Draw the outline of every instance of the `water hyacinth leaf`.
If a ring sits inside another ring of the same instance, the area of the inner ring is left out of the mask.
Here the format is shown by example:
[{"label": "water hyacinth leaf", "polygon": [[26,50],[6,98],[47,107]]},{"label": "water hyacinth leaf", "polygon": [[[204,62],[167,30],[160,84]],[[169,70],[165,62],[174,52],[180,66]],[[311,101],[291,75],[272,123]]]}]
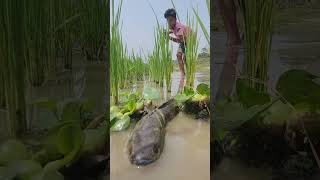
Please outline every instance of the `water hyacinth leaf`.
[{"label": "water hyacinth leaf", "polygon": [[75,101],[71,102],[69,102],[64,105],[61,117],[62,119],[62,121],[80,121],[81,119],[80,115],[81,111],[81,104],[79,102]]},{"label": "water hyacinth leaf", "polygon": [[71,124],[69,125],[63,126],[59,131],[57,135],[57,147],[60,153],[65,155],[72,151],[74,148],[74,147],[78,146],[83,143],[84,135],[84,134],[80,126],[79,125]]},{"label": "water hyacinth leaf", "polygon": [[203,83],[202,83],[198,85],[196,89],[197,93],[204,96],[210,96],[210,89],[208,85]]},{"label": "water hyacinth leaf", "polygon": [[280,101],[279,101],[272,105],[264,114],[263,112],[264,119],[264,123],[269,124],[283,125],[284,123],[288,122],[293,119],[293,110],[289,105],[284,103]]},{"label": "water hyacinth leaf", "polygon": [[237,102],[218,102],[216,106],[215,113],[214,112],[215,115],[213,119],[214,121],[214,129],[217,130],[231,131],[239,127],[243,124],[257,116],[257,115],[266,111],[276,100],[275,100],[270,103],[263,105],[256,105],[249,108],[245,108],[241,103]]},{"label": "water hyacinth leaf", "polygon": [[251,107],[255,105],[261,105],[270,102],[270,97],[267,93],[261,92],[260,92],[249,86],[248,81],[242,79],[238,79],[236,84],[236,88],[237,96],[240,102],[246,107]]},{"label": "water hyacinth leaf", "polygon": [[192,101],[196,102],[200,102],[205,100],[209,97],[207,96],[198,94],[194,94],[196,95],[192,96]]},{"label": "water hyacinth leaf", "polygon": [[129,115],[125,114],[126,115],[123,115],[120,119],[116,121],[114,125],[112,125],[110,130],[113,131],[120,131],[124,130],[128,128],[130,124],[130,119]]},{"label": "water hyacinth leaf", "polygon": [[189,100],[190,98],[191,100],[192,95],[187,95],[183,93],[182,94],[178,94],[175,96],[175,100],[180,104],[182,104]]},{"label": "water hyacinth leaf", "polygon": [[134,112],[136,109],[136,102],[134,100],[130,100],[127,104],[126,106],[127,108],[130,112]]},{"label": "water hyacinth leaf", "polygon": [[186,86],[185,85],[183,92],[184,94],[189,95],[194,95],[195,93],[194,89],[192,87]]},{"label": "water hyacinth leaf", "polygon": [[111,106],[110,109],[110,113],[115,113],[120,112],[120,110],[118,106]]},{"label": "water hyacinth leaf", "polygon": [[314,75],[303,70],[289,70],[282,74],[279,79],[276,86],[277,91],[288,101],[294,106],[301,103],[306,103],[312,105],[319,105],[320,101],[320,85],[312,81],[318,77]]},{"label": "water hyacinth leaf", "polygon": [[26,146],[22,143],[16,140],[9,140],[0,145],[0,165],[5,165],[10,162],[16,160],[23,160],[27,158],[28,156],[27,150]]},{"label": "water hyacinth leaf", "polygon": [[94,99],[90,98],[88,99],[87,99],[83,101],[81,107],[83,111],[88,112],[92,112],[94,110],[96,103],[96,101]]},{"label": "water hyacinth leaf", "polygon": [[149,86],[145,86],[144,89],[143,93],[144,99],[149,100],[155,100],[160,98],[160,90],[153,88]]},{"label": "water hyacinth leaf", "polygon": [[11,162],[7,165],[9,174],[13,175],[19,179],[28,179],[35,174],[41,171],[42,169],[42,168],[41,164],[36,161],[32,160],[16,160],[18,161],[13,161]]},{"label": "water hyacinth leaf", "polygon": [[144,102],[142,101],[138,102],[136,104],[136,109],[139,110],[143,110],[144,106]]},{"label": "water hyacinth leaf", "polygon": [[94,153],[101,149],[103,149],[103,147],[108,140],[108,128],[103,126],[96,129],[88,129],[84,130],[85,136],[85,141],[82,149],[81,150],[82,152],[87,153]]}]

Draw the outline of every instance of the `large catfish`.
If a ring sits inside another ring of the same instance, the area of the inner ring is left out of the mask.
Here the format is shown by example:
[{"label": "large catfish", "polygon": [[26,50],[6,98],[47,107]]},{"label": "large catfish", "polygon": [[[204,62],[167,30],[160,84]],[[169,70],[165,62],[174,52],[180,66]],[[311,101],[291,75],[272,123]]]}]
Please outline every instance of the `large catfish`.
[{"label": "large catfish", "polygon": [[134,129],[128,142],[129,159],[131,163],[140,166],[144,166],[154,162],[159,158],[163,150],[164,146],[166,127],[167,123],[171,120],[177,115],[179,111],[179,107],[175,99],[171,99],[156,109],[144,116],[136,125]]}]

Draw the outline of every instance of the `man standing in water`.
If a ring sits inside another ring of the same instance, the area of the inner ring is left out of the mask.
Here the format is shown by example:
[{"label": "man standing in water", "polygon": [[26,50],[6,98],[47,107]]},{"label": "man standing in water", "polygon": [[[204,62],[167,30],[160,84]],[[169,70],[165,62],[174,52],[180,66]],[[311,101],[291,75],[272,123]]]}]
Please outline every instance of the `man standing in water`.
[{"label": "man standing in water", "polygon": [[176,37],[169,36],[170,40],[175,41],[173,42],[179,43],[179,47],[177,53],[177,59],[179,64],[179,68],[181,73],[181,77],[183,77],[184,79],[185,73],[185,67],[184,69],[185,61],[185,55],[186,43],[185,41],[188,34],[189,33],[191,33],[191,28],[188,27],[179,22],[178,22],[176,17],[177,15],[175,9],[168,9],[164,14],[164,16],[167,20],[169,27],[169,34],[173,33],[175,36]]},{"label": "man standing in water", "polygon": [[236,7],[234,1],[235,0],[218,0],[219,9],[224,23],[225,29],[227,33],[227,43],[225,62],[221,73],[219,87],[218,92],[216,98],[222,98],[229,97],[232,93],[233,88],[236,78],[236,66],[238,57],[239,45],[241,44],[241,40],[237,24],[236,11]]},{"label": "man standing in water", "polygon": [[228,47],[232,46],[236,46],[240,45],[241,41],[237,24],[236,17],[236,7],[234,1],[235,0],[218,0],[220,12],[223,19],[224,23],[228,38],[227,45]]}]

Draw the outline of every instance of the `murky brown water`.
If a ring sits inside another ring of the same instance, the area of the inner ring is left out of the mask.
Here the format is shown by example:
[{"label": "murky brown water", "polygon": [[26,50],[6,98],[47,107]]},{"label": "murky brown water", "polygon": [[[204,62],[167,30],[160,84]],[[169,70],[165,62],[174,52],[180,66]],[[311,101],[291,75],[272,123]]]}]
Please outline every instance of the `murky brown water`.
[{"label": "murky brown water", "polygon": [[134,179],[145,180],[195,180],[210,180],[210,131],[208,122],[198,121],[187,115],[180,112],[177,117],[172,120],[167,126],[164,150],[159,160],[148,166],[141,168],[131,165],[128,159],[126,144],[132,129],[124,132],[112,133],[111,136],[110,156],[111,158],[110,162],[111,166],[110,170],[111,180],[130,180]]}]

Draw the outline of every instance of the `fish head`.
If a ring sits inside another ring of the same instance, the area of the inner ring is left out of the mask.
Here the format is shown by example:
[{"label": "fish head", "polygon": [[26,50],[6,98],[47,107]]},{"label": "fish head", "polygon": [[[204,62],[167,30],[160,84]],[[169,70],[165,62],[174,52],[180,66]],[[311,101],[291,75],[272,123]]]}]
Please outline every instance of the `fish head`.
[{"label": "fish head", "polygon": [[133,164],[140,166],[145,166],[152,163],[157,160],[160,156],[161,152],[159,145],[158,145],[154,143],[143,146],[135,151],[132,151],[130,155],[130,162]]}]

